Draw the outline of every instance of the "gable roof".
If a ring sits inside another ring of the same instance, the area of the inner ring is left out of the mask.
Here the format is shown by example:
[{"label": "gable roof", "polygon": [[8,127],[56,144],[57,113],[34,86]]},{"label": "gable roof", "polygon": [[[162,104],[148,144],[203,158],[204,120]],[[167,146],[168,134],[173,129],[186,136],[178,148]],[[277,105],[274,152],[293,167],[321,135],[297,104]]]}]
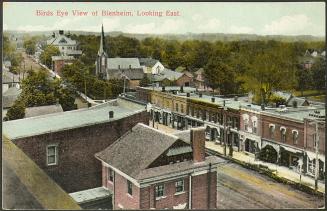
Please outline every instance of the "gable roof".
[{"label": "gable roof", "polygon": [[179,139],[176,136],[164,133],[141,123],[138,124],[107,148],[101,152],[94,154],[97,158],[114,167],[118,169],[128,175],[134,178],[138,178],[138,175],[145,169],[157,158],[163,153]]},{"label": "gable roof", "polygon": [[183,76],[183,73],[182,73],[175,71],[165,68],[165,69],[158,74],[157,75],[153,75],[153,80],[156,81],[161,81],[165,79],[167,79],[171,81],[172,81],[176,80],[182,76]]},{"label": "gable roof", "polygon": [[49,39],[51,40],[47,40],[47,45],[76,45],[77,43],[76,41],[71,39],[68,37],[64,35],[58,35],[54,38]]},{"label": "gable roof", "polygon": [[137,69],[116,69],[108,70],[110,79],[111,78],[115,78],[119,79],[124,78],[124,75],[128,77],[126,78],[129,80],[140,80],[144,77],[144,73],[143,69],[139,68]]},{"label": "gable roof", "polygon": [[193,78],[194,77],[192,73],[188,71],[183,71],[182,73],[191,78]]},{"label": "gable roof", "polygon": [[[107,61],[107,68],[110,69],[135,69],[139,68],[141,69],[140,63],[138,58],[108,58]],[[130,66],[131,64],[131,68]]]},{"label": "gable roof", "polygon": [[139,58],[140,65],[148,67],[153,67],[158,61],[158,60],[151,58]]},{"label": "gable roof", "polygon": [[36,107],[27,107],[25,110],[25,118],[37,116],[41,116],[42,115],[54,113],[63,112],[63,110],[60,104],[57,104],[55,105],[38,106]]}]

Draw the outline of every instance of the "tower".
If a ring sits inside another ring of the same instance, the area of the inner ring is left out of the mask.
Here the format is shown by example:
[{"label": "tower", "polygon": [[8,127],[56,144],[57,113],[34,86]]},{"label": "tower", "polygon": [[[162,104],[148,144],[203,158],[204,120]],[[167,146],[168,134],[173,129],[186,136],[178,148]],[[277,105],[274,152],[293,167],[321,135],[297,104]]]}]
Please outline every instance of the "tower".
[{"label": "tower", "polygon": [[98,77],[107,79],[107,73],[106,69],[107,65],[107,60],[108,56],[106,52],[105,51],[105,44],[103,24],[102,23],[102,28],[100,41],[100,45],[97,56],[96,63],[96,74]]}]

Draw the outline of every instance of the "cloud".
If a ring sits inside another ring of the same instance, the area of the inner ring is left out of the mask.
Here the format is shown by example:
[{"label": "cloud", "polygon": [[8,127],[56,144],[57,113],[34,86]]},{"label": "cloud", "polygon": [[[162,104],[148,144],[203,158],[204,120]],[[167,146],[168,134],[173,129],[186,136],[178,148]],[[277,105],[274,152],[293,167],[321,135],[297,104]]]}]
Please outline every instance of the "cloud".
[{"label": "cloud", "polygon": [[217,18],[213,18],[207,21],[203,20],[203,24],[199,25],[198,28],[201,32],[218,32],[221,26],[221,22]]},{"label": "cloud", "polygon": [[120,30],[120,20],[118,17],[112,18],[105,18],[98,22],[98,24],[93,25],[89,26],[85,24],[84,24],[88,17],[74,17],[72,18],[62,18],[58,20],[52,25],[26,25],[17,27],[17,30],[30,32],[31,31],[52,31],[61,29],[63,30],[78,31],[82,31],[99,32],[101,29],[101,25],[103,22],[103,24],[105,31],[109,31]]},{"label": "cloud", "polygon": [[229,29],[229,33],[240,34],[248,34],[253,32],[254,30],[253,28],[244,26],[236,26],[232,25]]},{"label": "cloud", "polygon": [[149,33],[153,34],[170,33],[177,33],[183,30],[179,30],[185,26],[185,25],[184,21],[180,20],[166,19],[168,20],[166,20],[162,22],[153,22],[141,24],[128,24],[123,30],[124,32],[131,33]]},{"label": "cloud", "polygon": [[203,20],[203,15],[202,15],[197,14],[193,15],[191,19],[196,22]]},{"label": "cloud", "polygon": [[275,34],[288,35],[307,34],[306,32],[309,32],[306,30],[310,30],[310,27],[312,27],[312,24],[307,16],[302,14],[297,14],[299,15],[288,16],[284,16],[278,19],[273,21],[269,24],[265,25],[263,30],[264,34]]},{"label": "cloud", "polygon": [[113,18],[105,18],[101,20],[103,21],[98,22],[98,24],[90,26],[86,26],[84,23],[82,26],[76,28],[75,30],[83,31],[96,32],[100,32],[101,28],[102,23],[103,24],[104,30],[105,32],[112,31],[121,31],[121,24],[120,19],[119,17],[115,17]]}]

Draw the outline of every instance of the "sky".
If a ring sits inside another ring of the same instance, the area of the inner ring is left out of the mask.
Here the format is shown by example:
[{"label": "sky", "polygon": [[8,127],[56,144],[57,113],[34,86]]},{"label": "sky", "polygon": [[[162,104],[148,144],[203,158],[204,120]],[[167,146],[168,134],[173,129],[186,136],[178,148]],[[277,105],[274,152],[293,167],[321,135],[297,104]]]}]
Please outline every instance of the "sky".
[{"label": "sky", "polygon": [[[3,30],[41,31],[52,31],[61,29],[75,31],[86,31],[99,32],[103,23],[105,32],[116,31],[120,31],[128,33],[150,33],[155,34],[172,33],[179,34],[191,32],[192,33],[238,33],[268,35],[302,35],[325,36],[325,2],[319,2],[232,2],[171,2],[167,3],[163,2],[98,2],[60,2],[5,2],[3,6]],[[109,11],[129,12],[134,16],[102,16],[102,10]],[[74,16],[72,10],[76,10],[88,12],[87,16]],[[44,12],[52,12],[53,16],[37,16],[37,10]],[[179,16],[166,16],[166,11],[171,11],[178,12]],[[57,10],[62,12],[67,11],[67,16],[63,17],[57,16]],[[150,15],[161,11],[164,15],[161,17]],[[98,10],[97,17],[91,14]],[[148,16],[139,16],[138,14],[148,14]]]}]

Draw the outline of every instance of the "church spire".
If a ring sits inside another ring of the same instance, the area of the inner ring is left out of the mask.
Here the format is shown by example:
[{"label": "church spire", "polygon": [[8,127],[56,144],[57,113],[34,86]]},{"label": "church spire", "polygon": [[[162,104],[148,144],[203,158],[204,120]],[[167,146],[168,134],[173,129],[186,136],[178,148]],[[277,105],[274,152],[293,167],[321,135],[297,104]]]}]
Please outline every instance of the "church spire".
[{"label": "church spire", "polygon": [[105,44],[105,40],[103,39],[105,39],[104,32],[103,23],[102,25],[102,29],[101,34],[100,45],[99,49],[98,54],[100,57],[103,53],[104,54],[107,56],[107,55],[104,49]]}]

